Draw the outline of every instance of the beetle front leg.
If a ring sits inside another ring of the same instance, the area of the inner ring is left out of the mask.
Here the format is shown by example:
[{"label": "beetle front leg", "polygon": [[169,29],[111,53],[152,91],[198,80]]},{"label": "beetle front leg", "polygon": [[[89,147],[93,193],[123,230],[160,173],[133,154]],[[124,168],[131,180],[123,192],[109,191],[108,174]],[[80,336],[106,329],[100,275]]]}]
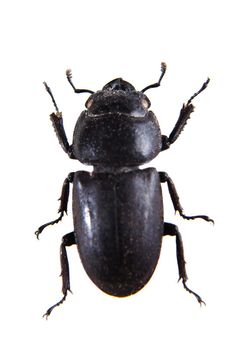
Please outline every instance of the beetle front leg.
[{"label": "beetle front leg", "polygon": [[165,183],[166,181],[168,188],[169,192],[175,211],[178,211],[181,216],[185,219],[191,220],[193,219],[197,219],[199,218],[204,220],[210,222],[214,223],[214,221],[207,216],[205,215],[186,216],[183,212],[183,209],[180,203],[179,197],[174,184],[172,180],[168,175],[166,172],[159,172],[160,180],[161,183]]},{"label": "beetle front leg", "polygon": [[182,238],[178,228],[176,225],[169,223],[164,223],[164,235],[176,236],[176,251],[177,259],[179,274],[179,281],[181,278],[184,287],[186,291],[187,291],[195,296],[200,305],[205,303],[198,294],[192,291],[186,284],[186,283],[188,279],[185,266],[184,250],[183,245]]},{"label": "beetle front leg", "polygon": [[73,182],[73,173],[70,173],[66,179],[65,179],[62,187],[61,196],[59,199],[60,201],[60,206],[58,212],[60,215],[57,219],[49,222],[39,227],[37,231],[35,233],[38,239],[39,239],[39,236],[41,233],[47,226],[56,224],[57,223],[62,220],[62,218],[64,215],[65,212],[67,215],[67,210],[69,195],[69,184]]},{"label": "beetle front leg", "polygon": [[162,151],[167,149],[171,146],[170,145],[174,143],[179,136],[180,134],[183,130],[191,114],[194,110],[194,107],[192,103],[191,105],[191,101],[204,90],[207,86],[210,80],[209,78],[208,78],[197,92],[192,95],[186,104],[183,104],[183,106],[180,112],[180,115],[175,126],[172,131],[168,137],[164,135],[162,137]]},{"label": "beetle front leg", "polygon": [[69,156],[69,157],[73,159],[74,157],[72,151],[72,146],[69,145],[65,131],[63,123],[62,112],[59,112],[59,110],[52,92],[50,88],[47,84],[48,83],[44,82],[44,87],[45,85],[46,90],[50,96],[54,105],[55,109],[56,109],[56,113],[52,113],[50,116],[51,121],[55,131],[57,137],[62,148]]},{"label": "beetle front leg", "polygon": [[62,112],[51,113],[50,117],[54,129],[59,142],[62,148],[68,155],[71,159],[75,159],[74,158],[72,150],[72,146],[69,145],[66,135],[63,123]]},{"label": "beetle front leg", "polygon": [[44,317],[48,318],[54,308],[58,306],[64,302],[67,296],[68,291],[72,292],[70,291],[70,285],[69,264],[67,254],[66,247],[69,246],[76,244],[75,239],[74,232],[70,232],[72,233],[67,234],[62,238],[62,242],[60,248],[60,254],[61,270],[62,284],[62,288],[63,298],[58,302],[49,308],[43,316]]}]

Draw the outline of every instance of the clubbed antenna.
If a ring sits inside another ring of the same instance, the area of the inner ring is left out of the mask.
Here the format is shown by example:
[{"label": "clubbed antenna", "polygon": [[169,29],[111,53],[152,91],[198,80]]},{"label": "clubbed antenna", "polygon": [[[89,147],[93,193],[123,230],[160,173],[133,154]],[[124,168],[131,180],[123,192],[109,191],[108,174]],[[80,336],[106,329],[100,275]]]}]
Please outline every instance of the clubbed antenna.
[{"label": "clubbed antenna", "polygon": [[159,79],[158,82],[155,83],[148,86],[141,90],[142,93],[143,91],[143,93],[147,90],[152,88],[156,88],[159,87],[163,77],[166,71],[167,66],[166,63],[162,62],[161,65],[161,74]]},{"label": "clubbed antenna", "polygon": [[90,90],[86,89],[79,89],[75,88],[75,87],[72,81],[72,73],[71,69],[67,69],[66,72],[67,79],[70,84],[72,87],[75,93],[86,93],[84,92],[88,93],[93,94],[94,92]]}]

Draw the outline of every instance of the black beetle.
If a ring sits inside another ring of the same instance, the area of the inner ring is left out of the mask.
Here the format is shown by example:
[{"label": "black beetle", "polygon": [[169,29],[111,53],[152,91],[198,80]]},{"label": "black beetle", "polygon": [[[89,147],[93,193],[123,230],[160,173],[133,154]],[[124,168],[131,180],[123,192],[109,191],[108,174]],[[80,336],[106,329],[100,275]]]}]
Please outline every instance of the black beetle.
[{"label": "black beetle", "polygon": [[69,192],[69,184],[73,182],[73,211],[74,231],[65,235],[62,240],[61,247],[61,269],[63,298],[47,310],[44,316],[49,316],[53,309],[64,301],[70,288],[69,269],[66,246],[77,245],[82,263],[89,277],[100,289],[108,294],[119,297],[128,296],[137,292],[144,287],[151,277],[159,260],[162,239],[164,235],[176,236],[176,245],[179,276],[185,289],[194,295],[200,304],[203,302],[200,296],[188,288],[186,284],[187,278],[182,240],[178,227],[173,224],[164,222],[163,213],[163,202],[160,184],[166,182],[174,208],[184,219],[194,219],[198,218],[214,222],[206,215],[187,216],[184,214],[173,182],[166,172],[157,172],[155,168],[140,169],[139,166],[152,160],[162,151],[168,149],[177,139],[194,109],[190,101],[208,86],[209,78],[202,86],[182,107],[178,120],[169,137],[162,135],[158,122],[153,112],[149,110],[150,102],[144,91],[159,86],[166,70],[166,63],[161,63],[161,76],[157,83],[148,86],[140,91],[136,91],[132,85],[120,78],[115,79],[104,86],[102,90],[95,92],[84,89],[76,89],[72,81],[71,70],[66,70],[67,78],[76,93],[87,92],[91,94],[86,103],[86,110],[82,112],[75,126],[72,146],[68,143],[63,124],[62,114],[58,108],[50,88],[44,83],[46,88],[52,99],[57,112],[50,115],[58,139],[64,151],[73,159],[77,159],[81,162],[93,166],[93,172],[81,171],[70,173],[63,183],[58,219],[42,225],[36,232],[37,238],[46,226],[58,223],[67,211]]}]

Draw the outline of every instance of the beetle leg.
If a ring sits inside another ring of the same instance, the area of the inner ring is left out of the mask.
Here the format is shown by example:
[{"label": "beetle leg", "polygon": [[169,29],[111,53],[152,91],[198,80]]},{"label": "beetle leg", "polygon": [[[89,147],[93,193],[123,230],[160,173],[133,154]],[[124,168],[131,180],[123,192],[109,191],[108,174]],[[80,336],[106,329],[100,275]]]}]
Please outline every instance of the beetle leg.
[{"label": "beetle leg", "polygon": [[200,305],[205,303],[198,294],[192,291],[186,284],[186,283],[188,279],[185,266],[184,250],[183,245],[182,238],[178,228],[176,225],[169,223],[164,223],[164,235],[176,236],[176,251],[177,259],[179,274],[179,281],[181,278],[184,287],[186,291],[187,291],[195,296]]},{"label": "beetle leg", "polygon": [[76,244],[75,240],[74,231],[63,236],[62,241],[60,248],[60,254],[61,270],[62,284],[62,288],[63,298],[58,302],[49,308],[43,316],[44,317],[48,318],[54,308],[58,306],[64,302],[67,296],[68,291],[72,292],[70,291],[70,285],[69,264],[67,254],[66,247],[69,246]]},{"label": "beetle leg", "polygon": [[60,144],[65,152],[69,155],[70,158],[74,158],[72,152],[72,148],[69,144],[66,135],[65,130],[63,125],[63,121],[62,114],[59,110],[52,92],[50,88],[47,84],[46,82],[42,83],[44,84],[46,90],[51,97],[53,103],[56,110],[56,113],[52,113],[50,116],[54,129]]},{"label": "beetle leg", "polygon": [[161,183],[165,183],[166,181],[168,188],[169,192],[175,211],[178,211],[181,216],[185,219],[189,219],[187,220],[193,219],[197,219],[199,218],[204,220],[210,222],[214,223],[214,221],[207,216],[205,215],[186,216],[183,212],[183,209],[180,203],[179,197],[174,184],[172,180],[168,175],[166,172],[159,172],[160,180]]},{"label": "beetle leg", "polygon": [[191,101],[204,90],[207,86],[210,80],[209,78],[208,78],[197,92],[192,95],[186,104],[183,104],[179,117],[175,126],[169,136],[169,137],[163,135],[162,140],[162,151],[168,149],[172,143],[174,143],[179,136],[180,134],[183,130],[191,114],[194,110],[194,107],[192,103],[191,105]]},{"label": "beetle leg", "polygon": [[74,158],[72,150],[72,146],[69,145],[65,131],[63,123],[62,113],[61,112],[51,113],[50,117],[54,129],[59,142],[62,148],[68,155],[71,159],[75,159]]},{"label": "beetle leg", "polygon": [[65,179],[62,187],[61,196],[59,199],[60,201],[60,206],[58,212],[60,215],[57,219],[49,222],[39,227],[37,231],[35,233],[38,239],[39,239],[39,236],[41,233],[47,226],[56,224],[57,223],[62,220],[62,218],[64,215],[65,212],[67,215],[67,209],[69,194],[69,185],[72,181],[73,183],[73,173],[70,173],[66,179]]}]

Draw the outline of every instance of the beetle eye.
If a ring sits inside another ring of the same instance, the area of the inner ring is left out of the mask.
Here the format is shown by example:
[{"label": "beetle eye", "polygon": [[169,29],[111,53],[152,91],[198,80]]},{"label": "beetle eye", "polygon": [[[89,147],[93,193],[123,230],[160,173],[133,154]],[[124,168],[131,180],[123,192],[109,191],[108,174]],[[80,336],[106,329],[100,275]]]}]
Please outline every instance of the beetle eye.
[{"label": "beetle eye", "polygon": [[148,109],[150,106],[149,102],[146,98],[142,98],[141,102],[143,107],[143,108]]},{"label": "beetle eye", "polygon": [[86,103],[86,108],[88,109],[92,106],[93,102],[93,98],[89,98]]}]

